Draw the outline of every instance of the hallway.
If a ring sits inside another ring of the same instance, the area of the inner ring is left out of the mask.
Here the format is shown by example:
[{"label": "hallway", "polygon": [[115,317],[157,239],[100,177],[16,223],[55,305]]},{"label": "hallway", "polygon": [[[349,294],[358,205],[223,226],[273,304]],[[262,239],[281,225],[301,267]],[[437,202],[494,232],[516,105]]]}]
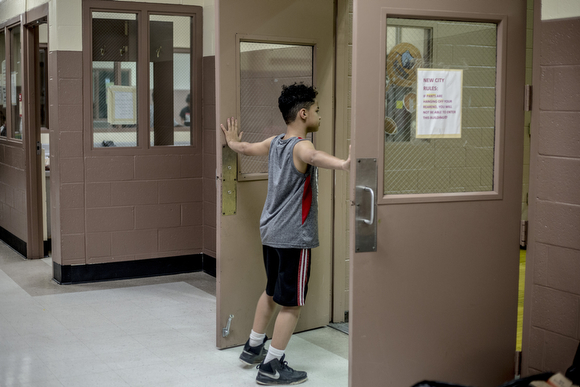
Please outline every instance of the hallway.
[{"label": "hallway", "polygon": [[[52,265],[50,259],[27,261],[0,240],[0,386],[54,387],[131,386],[207,386],[210,382],[214,386],[255,386],[256,369],[244,368],[238,359],[240,347],[220,351],[215,348],[215,316],[216,310],[215,279],[204,272],[130,280],[61,286],[51,280]],[[297,334],[292,339],[286,352],[291,367],[309,372],[308,386],[346,386],[348,371],[348,335],[327,327]],[[237,327],[234,317],[232,329]]]}]

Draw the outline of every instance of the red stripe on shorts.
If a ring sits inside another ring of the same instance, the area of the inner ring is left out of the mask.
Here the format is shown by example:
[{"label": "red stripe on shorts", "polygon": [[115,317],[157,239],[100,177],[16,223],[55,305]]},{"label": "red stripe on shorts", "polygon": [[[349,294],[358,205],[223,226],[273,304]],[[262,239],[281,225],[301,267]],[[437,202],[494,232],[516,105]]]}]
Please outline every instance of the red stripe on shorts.
[{"label": "red stripe on shorts", "polygon": [[305,290],[307,279],[308,266],[309,258],[309,249],[302,249],[299,263],[298,282],[298,289],[297,300],[298,306],[303,306],[305,303]]}]

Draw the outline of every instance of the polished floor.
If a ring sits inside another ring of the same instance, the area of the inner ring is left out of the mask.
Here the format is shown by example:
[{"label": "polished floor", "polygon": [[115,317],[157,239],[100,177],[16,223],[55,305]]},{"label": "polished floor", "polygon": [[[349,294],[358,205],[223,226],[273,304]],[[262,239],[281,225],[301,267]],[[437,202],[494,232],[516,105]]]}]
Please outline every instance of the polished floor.
[{"label": "polished floor", "polygon": [[[244,368],[238,360],[240,348],[218,350],[215,346],[215,279],[203,273],[196,273],[132,280],[61,286],[51,280],[51,259],[27,261],[0,240],[0,387],[25,386],[51,387],[136,386],[174,387],[189,386],[255,386],[256,369]],[[332,328],[322,328],[294,335],[287,350],[287,359],[292,367],[309,372],[307,386],[348,386],[348,336]]]}]

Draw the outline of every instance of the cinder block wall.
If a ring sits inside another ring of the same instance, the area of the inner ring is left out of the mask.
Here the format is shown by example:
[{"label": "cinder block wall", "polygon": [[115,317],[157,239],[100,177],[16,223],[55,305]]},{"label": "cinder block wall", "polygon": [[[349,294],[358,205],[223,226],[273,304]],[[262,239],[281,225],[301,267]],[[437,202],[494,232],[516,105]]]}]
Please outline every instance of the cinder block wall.
[{"label": "cinder block wall", "polygon": [[26,189],[25,164],[25,152],[22,143],[18,144],[12,143],[8,141],[0,140],[0,227],[26,243],[27,241],[27,215],[25,199]]},{"label": "cinder block wall", "polygon": [[201,253],[203,245],[203,215],[202,156],[201,147],[192,148],[188,154],[177,154],[168,149],[166,154],[131,154],[129,149],[117,155],[95,151],[86,154],[82,137],[89,135],[89,130],[83,129],[82,102],[82,52],[57,51],[51,53],[51,96],[56,96],[50,115],[51,145],[54,149],[51,153],[53,212],[60,234],[60,243],[55,240],[53,259],[62,265],[88,264],[184,255]]},{"label": "cinder block wall", "polygon": [[[205,253],[215,257],[215,117],[215,102],[210,103],[204,110],[204,117],[210,121],[201,127],[211,128],[213,136],[199,134],[197,146],[184,150],[167,147],[167,151],[133,152],[129,149],[100,152],[91,150],[85,144],[90,135],[90,128],[84,127],[82,91],[83,86],[81,15],[82,3],[70,0],[59,0],[52,3],[49,9],[49,21],[53,19],[49,45],[49,90],[51,98],[50,118],[52,231],[53,239],[53,261],[61,265],[77,265],[124,261]],[[215,101],[215,81],[205,88],[204,100]],[[213,79],[213,66],[203,77]],[[74,34],[64,33],[71,29],[76,30]],[[70,16],[65,23],[62,19],[64,15]],[[58,24],[64,28],[54,29]]]},{"label": "cinder block wall", "polygon": [[550,19],[543,18],[550,5],[547,1],[536,0],[534,4],[534,42],[533,65],[534,98],[532,116],[530,162],[530,184],[529,217],[530,227],[526,274],[523,341],[522,345],[523,357],[522,374],[527,375],[543,371],[564,372],[572,363],[580,338],[580,132],[578,122],[580,115],[580,99],[578,93],[580,87],[580,12],[573,13],[568,10],[558,18]]}]

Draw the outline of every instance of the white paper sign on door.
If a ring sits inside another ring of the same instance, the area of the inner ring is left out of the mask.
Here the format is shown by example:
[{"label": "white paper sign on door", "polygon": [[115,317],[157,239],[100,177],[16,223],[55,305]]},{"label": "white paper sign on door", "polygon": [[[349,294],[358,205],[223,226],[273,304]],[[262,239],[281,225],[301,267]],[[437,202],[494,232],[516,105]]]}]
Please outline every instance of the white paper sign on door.
[{"label": "white paper sign on door", "polygon": [[435,69],[417,69],[417,87],[416,138],[461,138],[462,116],[461,112],[462,104],[462,86],[463,70]]}]

